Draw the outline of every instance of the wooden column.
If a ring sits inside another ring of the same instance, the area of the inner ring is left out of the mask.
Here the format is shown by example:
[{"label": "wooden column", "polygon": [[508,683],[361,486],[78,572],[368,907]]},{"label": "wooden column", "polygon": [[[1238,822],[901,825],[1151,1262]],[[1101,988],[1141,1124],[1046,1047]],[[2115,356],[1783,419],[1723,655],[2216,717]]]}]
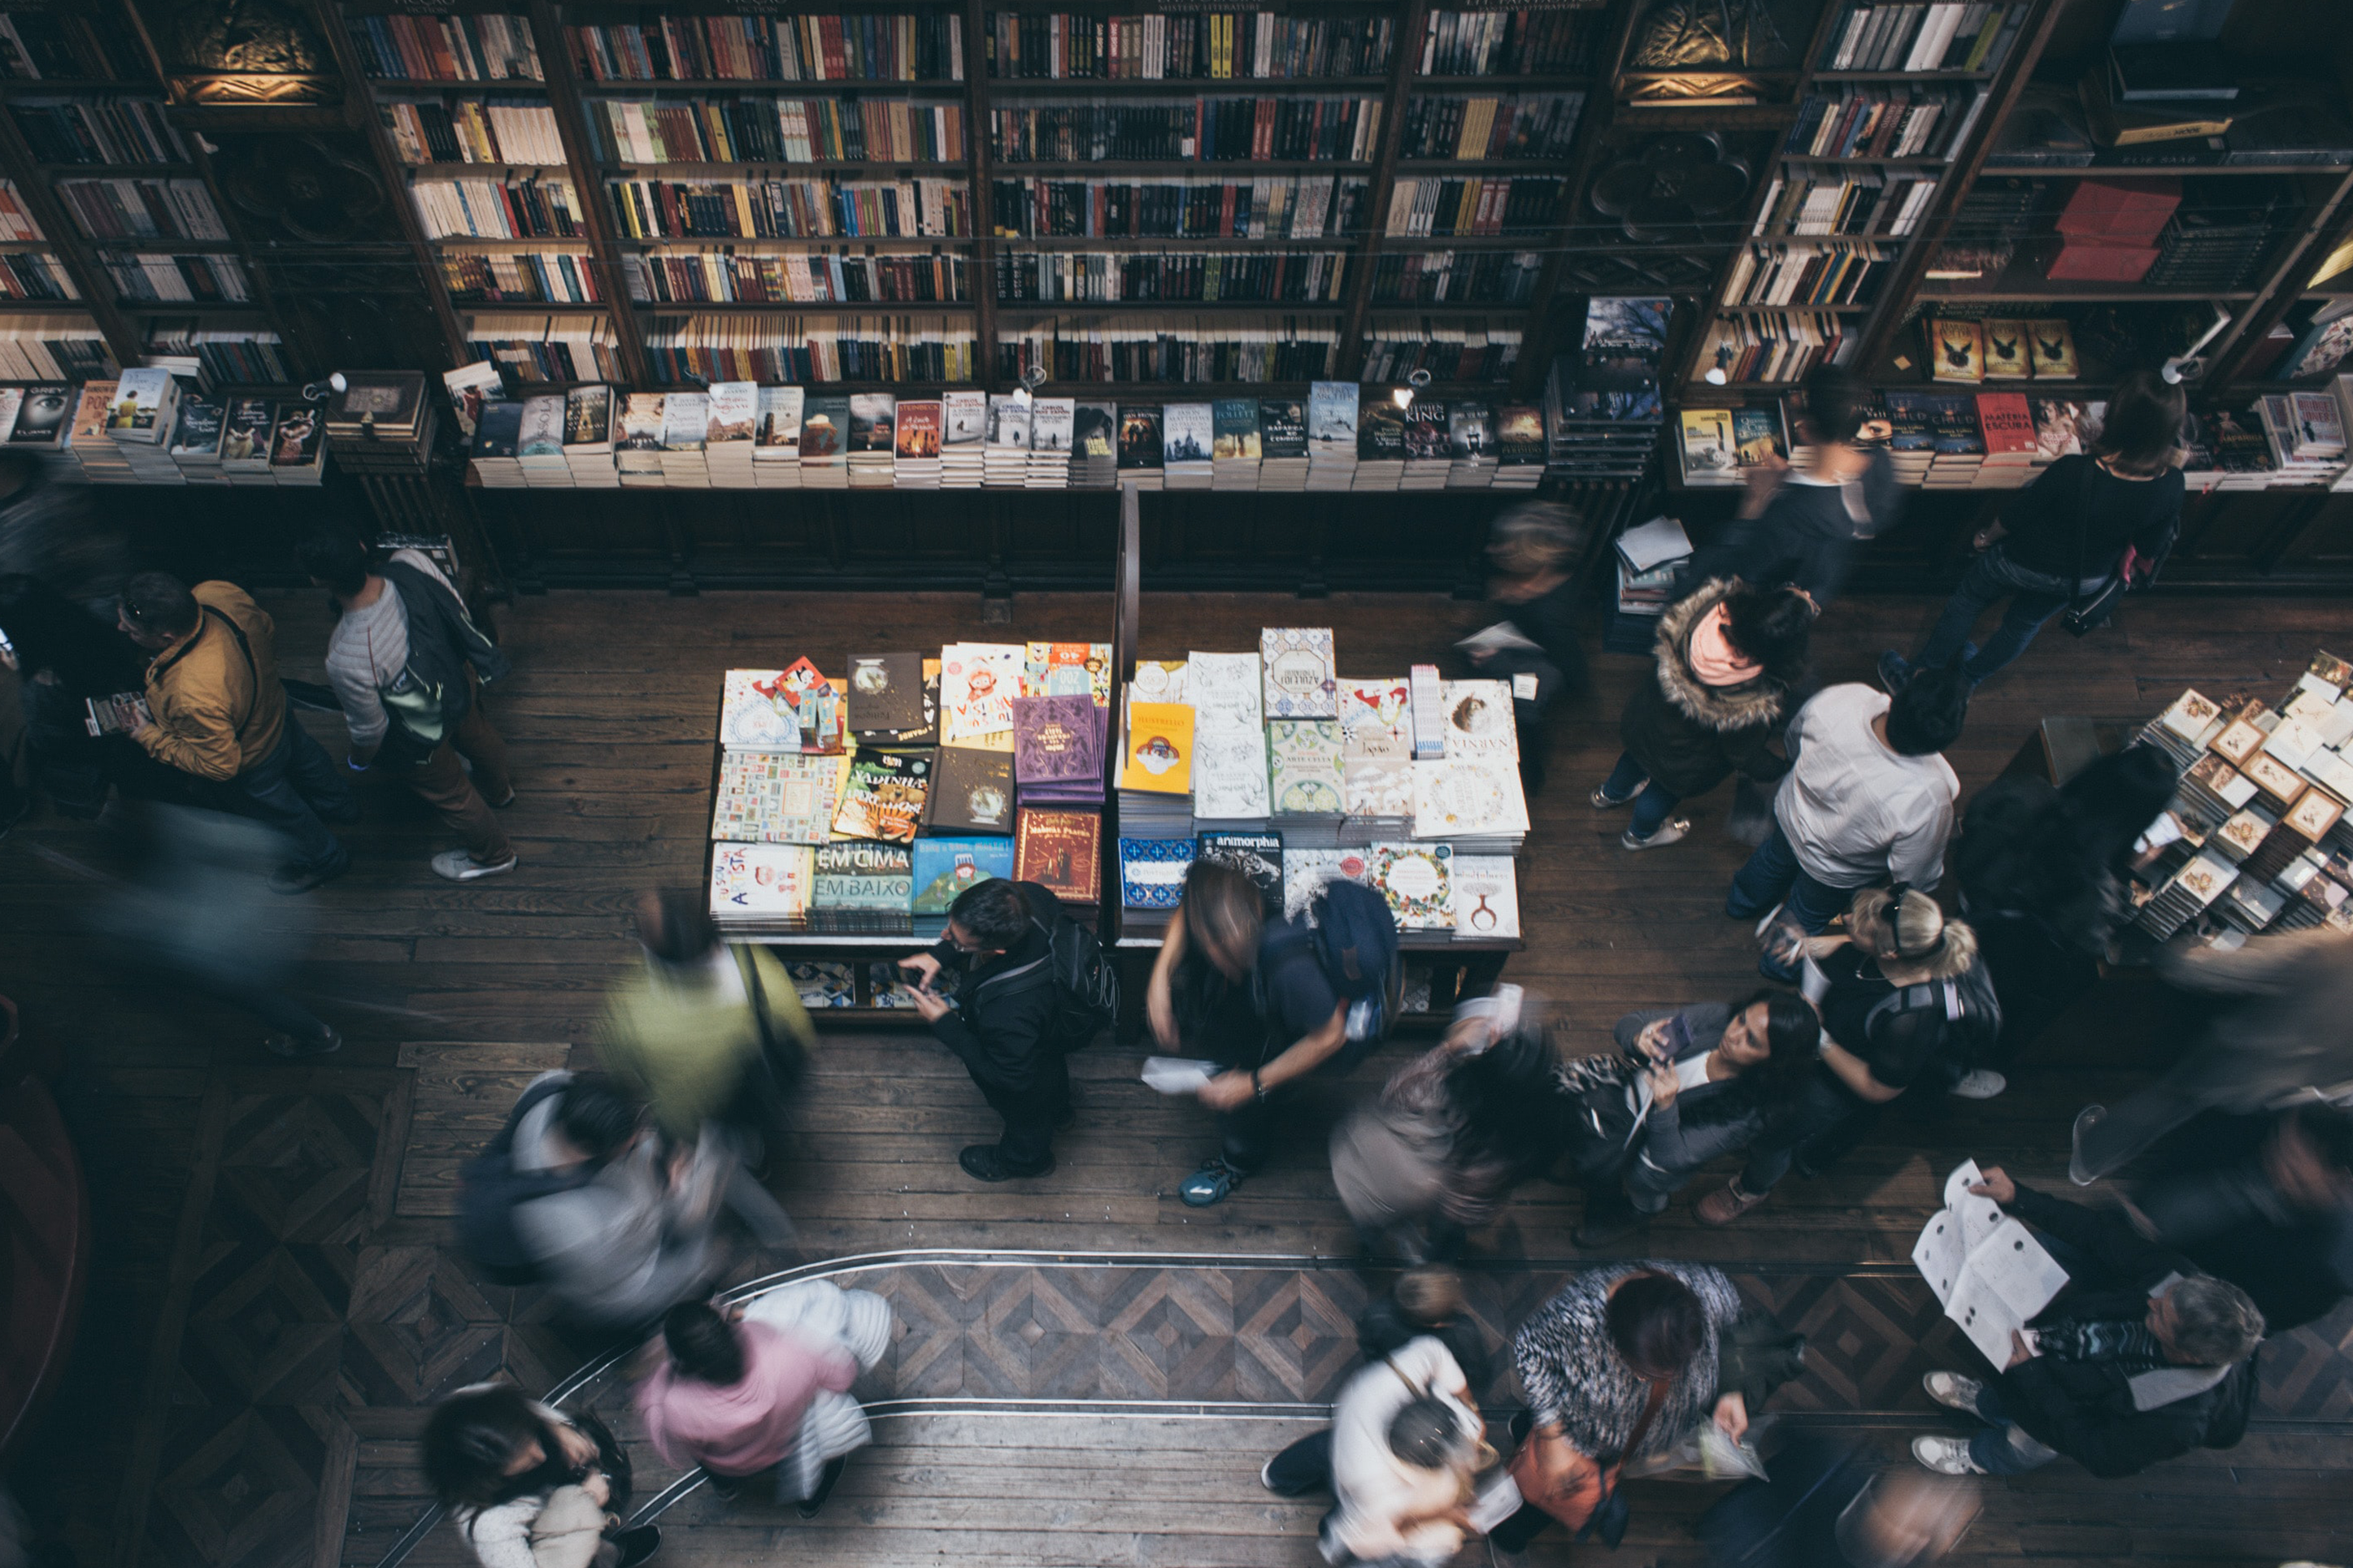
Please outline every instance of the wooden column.
[{"label": "wooden column", "polygon": [[965,139],[968,199],[974,216],[974,239],[970,273],[978,356],[974,380],[983,388],[993,391],[1001,385],[997,371],[997,279],[994,268],[993,164],[988,141],[993,86],[987,75],[987,12],[985,0],[965,0],[963,12]]},{"label": "wooden column", "polygon": [[637,386],[654,385],[635,308],[630,299],[619,240],[583,112],[568,50],[552,0],[528,0],[527,12],[550,101],[570,167],[581,216],[614,331],[624,379]]},{"label": "wooden column", "polygon": [[1335,375],[1343,380],[1357,380],[1366,360],[1365,333],[1371,300],[1373,279],[1394,190],[1407,104],[1417,80],[1419,54],[1429,11],[1428,0],[1409,0],[1398,23],[1389,80],[1384,98],[1383,121],[1365,209],[1366,226],[1356,242]]}]

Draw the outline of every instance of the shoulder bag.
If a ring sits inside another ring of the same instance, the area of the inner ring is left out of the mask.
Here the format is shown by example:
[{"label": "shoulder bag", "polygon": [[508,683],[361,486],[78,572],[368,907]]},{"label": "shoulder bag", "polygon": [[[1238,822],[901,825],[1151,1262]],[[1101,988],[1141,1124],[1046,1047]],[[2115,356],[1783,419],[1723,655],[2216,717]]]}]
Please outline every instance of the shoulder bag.
[{"label": "shoulder bag", "polygon": [[1507,1469],[1525,1500],[1577,1532],[1579,1540],[1591,1533],[1614,1548],[1622,1538],[1631,1509],[1617,1488],[1626,1459],[1639,1451],[1663,1405],[1672,1379],[1647,1379],[1644,1405],[1622,1449],[1607,1463],[1577,1448],[1561,1431],[1533,1430],[1514,1454]]},{"label": "shoulder bag", "polygon": [[[2103,583],[2090,594],[2073,598],[2062,613],[2062,621],[2069,634],[2081,638],[2105,625],[2115,613],[2128,587],[2125,559],[2120,556]],[[2089,511],[2098,468],[2097,460],[2087,457],[2083,483],[2079,489],[2077,539],[2070,590],[2079,588],[2084,574]]]}]

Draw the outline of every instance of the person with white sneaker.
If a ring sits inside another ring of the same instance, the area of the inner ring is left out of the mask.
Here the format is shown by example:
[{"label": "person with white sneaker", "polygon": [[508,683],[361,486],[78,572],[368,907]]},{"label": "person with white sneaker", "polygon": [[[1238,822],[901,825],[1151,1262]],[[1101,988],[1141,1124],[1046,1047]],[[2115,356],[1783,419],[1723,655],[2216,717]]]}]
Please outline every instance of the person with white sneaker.
[{"label": "person with white sneaker", "polygon": [[1759,589],[1735,579],[1712,579],[1664,612],[1656,637],[1653,678],[1638,688],[1621,716],[1622,753],[1613,772],[1590,797],[1597,810],[1633,805],[1633,819],[1620,839],[1630,851],[1677,843],[1690,832],[1690,819],[1672,815],[1679,803],[1714,789],[1735,771],[1760,783],[1777,782],[1791,764],[1768,745],[1788,714],[1790,694],[1805,666],[1814,605],[1797,588]]},{"label": "person with white sneaker", "polygon": [[2066,1456],[2104,1479],[2126,1477],[2198,1447],[2229,1448],[2242,1436],[2256,1396],[2255,1355],[2266,1330],[2263,1316],[2242,1291],[2142,1238],[2125,1219],[2021,1188],[2000,1167],[1990,1167],[1972,1189],[2032,1227],[2072,1278],[2060,1298],[2027,1328],[2013,1334],[2010,1362],[1991,1381],[1940,1370],[1927,1373],[1923,1384],[1933,1400],[1987,1423],[1970,1437],[1923,1435],[1912,1441],[1913,1456],[1926,1468],[1947,1475],[2024,1473]]},{"label": "person with white sneaker", "polygon": [[491,724],[480,700],[480,685],[508,673],[510,662],[473,624],[455,589],[424,554],[405,549],[376,563],[349,531],[330,525],[304,541],[298,554],[314,584],[329,592],[338,611],[324,662],[351,734],[350,770],[384,769],[435,809],[465,847],[433,856],[432,869],[445,879],[462,883],[513,870],[518,858],[491,811],[514,800],[503,740]]}]

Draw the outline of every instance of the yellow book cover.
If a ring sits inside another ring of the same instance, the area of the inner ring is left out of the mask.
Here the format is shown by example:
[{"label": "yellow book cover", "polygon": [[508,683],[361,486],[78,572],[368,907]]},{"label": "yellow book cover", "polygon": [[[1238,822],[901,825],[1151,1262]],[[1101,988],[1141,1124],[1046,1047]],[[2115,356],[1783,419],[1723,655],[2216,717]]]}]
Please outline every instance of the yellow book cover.
[{"label": "yellow book cover", "polygon": [[2029,351],[2034,376],[2041,379],[2071,380],[2079,378],[2080,370],[2069,324],[2064,319],[2042,319],[2024,322],[2029,337]]},{"label": "yellow book cover", "polygon": [[1191,790],[1194,710],[1185,704],[1137,703],[1128,708],[1126,745],[1118,788],[1187,795]]},{"label": "yellow book cover", "polygon": [[1980,321],[1937,319],[1927,323],[1932,359],[1932,381],[1976,384],[1985,379],[1985,347]]},{"label": "yellow book cover", "polygon": [[2028,380],[2034,374],[2025,322],[2016,320],[1989,319],[1981,323],[1985,348],[1985,374],[1988,380]]}]

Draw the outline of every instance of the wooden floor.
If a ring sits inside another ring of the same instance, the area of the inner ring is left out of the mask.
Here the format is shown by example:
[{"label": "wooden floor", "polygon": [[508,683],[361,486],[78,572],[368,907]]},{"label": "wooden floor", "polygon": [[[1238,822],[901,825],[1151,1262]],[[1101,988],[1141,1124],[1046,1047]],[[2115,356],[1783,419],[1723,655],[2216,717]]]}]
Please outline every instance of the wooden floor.
[{"label": "wooden floor", "polygon": [[[252,1020],[165,987],[78,935],[75,920],[115,856],[104,826],[37,818],[0,842],[0,984],[71,1060],[63,1097],[90,1170],[100,1245],[71,1384],[15,1479],[17,1497],[88,1565],[373,1563],[420,1510],[412,1439],[432,1398],[498,1371],[547,1388],[599,1348],[565,1338],[534,1294],[480,1286],[444,1249],[456,1173],[534,1072],[584,1060],[602,988],[633,956],[624,910],[635,889],[700,879],[720,672],[961,637],[1107,637],[1108,606],[1092,597],[1022,597],[1010,626],[984,624],[972,597],[603,595],[532,598],[503,616],[517,673],[490,700],[512,749],[520,800],[505,816],[523,860],[514,875],[461,889],[430,875],[439,829],[404,796],[370,798],[353,874],[283,915],[315,922],[301,987],[350,1038],[327,1064],[290,1069],[260,1053]],[[1308,1107],[1293,1146],[1224,1207],[1189,1211],[1172,1189],[1209,1146],[1205,1118],[1135,1082],[1138,1053],[1103,1045],[1074,1060],[1081,1116],[1050,1182],[976,1188],[953,1158],[995,1126],[957,1065],[919,1033],[833,1031],[779,1188],[813,1257],[933,1247],[1344,1255],[1353,1245],[1320,1153],[1336,1094]],[[1270,1499],[1253,1481],[1259,1458],[1304,1428],[1282,1420],[964,1412],[890,1417],[818,1522],[695,1495],[668,1520],[671,1562],[890,1562],[1313,1563],[1313,1508]],[[1632,857],[1584,797],[1617,754],[1616,719],[1641,661],[1597,655],[1595,689],[1561,723],[1521,876],[1528,945],[1507,976],[1546,994],[1593,1048],[1627,1008],[1735,994],[1754,981],[1746,926],[1721,915],[1724,885],[1745,852],[1722,833],[1723,795],[1697,803],[1691,840]],[[2344,1319],[2291,1370],[2296,1417],[2269,1420],[2242,1446],[2104,1484],[2070,1467],[1998,1484],[1963,1555],[1977,1562],[2253,1563],[2353,1557],[2353,1396]],[[1789,1184],[1738,1228],[1704,1232],[1680,1205],[1654,1227],[1658,1254],[1783,1268],[1903,1259],[1942,1173],[1965,1153],[2061,1186],[2067,1123],[2082,1102],[2122,1093],[2175,1042],[2126,994],[2064,1022],[2007,1096],[1928,1122],[1895,1121],[1828,1178]],[[2211,696],[2282,691],[2317,645],[2353,652],[2353,603],[2167,600],[2082,643],[2054,633],[1980,696],[1955,764],[1970,789],[2003,766],[2043,712],[2144,715],[2192,682]],[[1479,610],[1440,597],[1168,596],[1146,599],[1142,654],[1250,647],[1261,624],[1328,621],[1347,671],[1382,673],[1443,654]],[[1862,679],[1879,647],[1909,644],[1935,608],[1927,601],[1860,598],[1835,606],[1817,644],[1824,679]],[[1495,1258],[1570,1259],[1575,1200],[1546,1187],[1526,1194],[1479,1244]],[[1643,1487],[1625,1562],[1694,1562],[1686,1523],[1705,1489]],[[273,599],[288,674],[314,676],[326,620],[309,595]],[[1907,1429],[1944,1425],[1915,1394],[1888,1396],[1857,1428],[1892,1456]],[[466,1560],[445,1527],[412,1561]],[[1346,1088],[1363,1093],[1399,1058],[1393,1047]],[[745,1256],[739,1279],[778,1261]]]}]

